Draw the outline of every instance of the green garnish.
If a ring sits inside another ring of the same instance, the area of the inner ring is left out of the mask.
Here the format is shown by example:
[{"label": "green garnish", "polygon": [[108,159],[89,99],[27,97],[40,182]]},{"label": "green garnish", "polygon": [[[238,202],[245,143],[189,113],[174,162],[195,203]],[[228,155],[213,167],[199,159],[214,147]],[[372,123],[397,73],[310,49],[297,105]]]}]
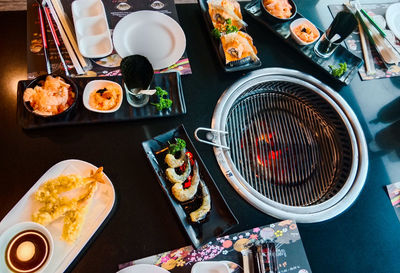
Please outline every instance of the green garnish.
[{"label": "green garnish", "polygon": [[343,63],[339,63],[339,67],[334,67],[333,65],[329,65],[330,70],[331,68],[331,73],[334,77],[338,78],[342,76],[347,70],[347,63],[345,62]]},{"label": "green garnish", "polygon": [[168,153],[175,155],[176,153],[181,151],[186,147],[186,143],[183,139],[177,138],[176,139],[176,144],[171,144],[169,143]]},{"label": "green garnish", "polygon": [[172,104],[172,100],[164,97],[167,96],[168,96],[168,92],[159,87],[156,87],[156,94],[159,99],[159,102],[157,103],[152,103],[150,104],[155,105],[158,111],[162,111],[162,110],[170,108]]},{"label": "green garnish", "polygon": [[216,38],[219,39],[221,36],[221,32],[216,28],[215,27],[212,31],[212,35]]},{"label": "green garnish", "polygon": [[229,18],[225,20],[225,23],[221,30],[214,28],[212,31],[212,35],[216,38],[220,39],[222,35],[231,33],[238,32],[239,29],[236,26],[232,25],[232,20]]},{"label": "green garnish", "polygon": [[235,26],[231,25],[227,25],[225,31],[226,34],[233,33],[238,31],[238,28]]}]

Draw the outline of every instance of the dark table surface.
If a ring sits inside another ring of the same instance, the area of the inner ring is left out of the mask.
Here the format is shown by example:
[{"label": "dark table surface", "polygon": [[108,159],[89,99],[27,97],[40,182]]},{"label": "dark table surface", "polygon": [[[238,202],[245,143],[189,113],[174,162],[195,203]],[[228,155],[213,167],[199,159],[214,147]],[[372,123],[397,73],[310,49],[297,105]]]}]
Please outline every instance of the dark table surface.
[{"label": "dark table surface", "polygon": [[[115,212],[107,224],[99,231],[79,258],[68,270],[76,272],[116,272],[118,264],[187,245],[190,241],[185,236],[145,157],[140,144],[149,137],[162,133],[183,123],[190,134],[199,126],[210,126],[213,110],[218,99],[224,90],[245,73],[226,74],[219,67],[197,5],[177,5],[179,17],[187,38],[187,50],[194,75],[183,76],[183,84],[188,112],[183,116],[173,118],[111,124],[103,124],[24,131],[16,123],[16,89],[18,80],[26,79],[26,12],[0,12],[1,33],[0,54],[0,89],[1,99],[0,168],[1,196],[0,217],[4,216],[47,169],[59,161],[72,158],[84,160],[104,168],[116,188],[117,200]],[[300,224],[299,228],[310,264],[314,272],[399,272],[400,225],[383,187],[400,179],[399,160],[392,151],[374,152],[369,152],[370,165],[365,187],[354,205],[344,213],[331,220],[314,224]],[[350,85],[342,88],[320,73],[318,69],[311,66],[296,52],[281,42],[278,38],[251,19],[244,16],[249,25],[248,31],[253,38],[264,67],[283,67],[296,69],[312,75],[339,91],[352,107],[360,120],[368,142],[372,143],[376,133],[391,123],[372,123],[380,109],[400,95],[400,78],[378,80],[362,82],[357,75]],[[278,220],[260,212],[242,200],[225,179],[218,166],[211,147],[195,142],[196,147],[227,201],[240,223],[232,232],[272,223]],[[297,1],[299,11],[318,26],[326,28],[332,20],[325,1]],[[394,110],[391,122],[399,117]]]}]

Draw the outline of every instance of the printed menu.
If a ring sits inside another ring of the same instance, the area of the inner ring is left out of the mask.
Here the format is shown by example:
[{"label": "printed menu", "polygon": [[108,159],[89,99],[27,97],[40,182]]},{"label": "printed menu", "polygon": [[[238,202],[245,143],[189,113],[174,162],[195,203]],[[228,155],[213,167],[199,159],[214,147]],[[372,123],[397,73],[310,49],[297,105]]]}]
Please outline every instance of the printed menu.
[{"label": "printed menu", "polygon": [[[149,0],[145,1],[125,0],[102,0],[105,8],[109,26],[112,31],[121,18],[133,12],[143,10],[151,10],[163,13],[171,17],[179,23],[178,16],[174,0]],[[32,79],[42,74],[46,74],[46,67],[40,28],[38,13],[38,3],[34,0],[27,0],[27,51],[28,73],[28,79]],[[89,59],[92,67],[89,71],[87,71],[85,76],[91,77],[112,76],[120,75],[120,67],[121,58],[114,50],[110,55],[103,58],[95,59]],[[49,28],[47,27],[46,31],[49,48],[49,58],[51,62],[53,73],[64,74],[62,65],[60,60]],[[157,73],[172,72],[176,71],[183,75],[192,73],[188,57],[186,51],[181,58],[174,64],[167,68],[155,72]],[[68,65],[71,76],[77,76],[67,52],[66,48],[62,45],[61,49],[63,57]],[[64,11],[72,23],[71,6],[73,0],[61,0]]]},{"label": "printed menu", "polygon": [[388,194],[397,216],[400,221],[400,182],[398,182],[396,183],[390,184],[386,186]]},{"label": "printed menu", "polygon": [[205,261],[219,261],[227,264],[231,272],[239,273],[243,272],[242,265],[242,256],[241,251],[244,245],[248,244],[252,240],[270,240],[275,243],[278,266],[279,273],[311,273],[311,269],[309,265],[296,223],[292,220],[286,220],[274,224],[258,227],[230,235],[220,237],[212,241],[196,250],[189,246],[184,247],[145,258],[129,262],[119,265],[119,270],[137,264],[149,264],[161,267],[172,273],[190,273],[192,268],[195,263]]}]

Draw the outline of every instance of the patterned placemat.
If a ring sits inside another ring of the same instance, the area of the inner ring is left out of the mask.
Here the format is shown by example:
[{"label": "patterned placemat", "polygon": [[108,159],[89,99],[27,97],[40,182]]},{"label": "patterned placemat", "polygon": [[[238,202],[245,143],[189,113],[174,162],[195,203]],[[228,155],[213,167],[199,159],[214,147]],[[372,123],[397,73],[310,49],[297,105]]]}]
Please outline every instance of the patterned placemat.
[{"label": "patterned placemat", "polygon": [[[103,1],[111,33],[120,19],[133,12],[143,10],[149,10],[158,11],[171,17],[179,23],[178,16],[174,0],[154,0],[144,1],[126,0],[122,1],[116,0],[105,0]],[[38,7],[35,0],[27,0],[27,50],[28,72],[28,79],[32,79],[42,74],[46,74],[46,70],[45,61],[38,17]],[[95,59],[89,59],[94,67],[86,73],[88,77],[117,76],[121,75],[119,65],[121,61],[121,57],[114,50],[111,54],[103,58]],[[49,28],[46,31],[49,47],[49,54],[52,65],[53,73],[63,74],[63,67],[60,60]],[[174,72],[178,72],[183,75],[192,73],[188,57],[186,51],[181,58],[174,64],[167,68],[155,71],[157,73]],[[64,10],[72,23],[71,5],[74,0],[60,0],[63,5]],[[73,67],[64,44],[60,48],[68,66]],[[71,73],[74,77],[75,69],[71,68]]]},{"label": "patterned placemat", "polygon": [[[395,77],[400,76],[400,65],[389,65],[388,68],[385,65],[381,60],[379,55],[373,46],[369,45],[372,55],[375,67],[376,73],[372,75],[367,75],[365,70],[365,66],[361,67],[359,71],[360,76],[362,80],[371,80],[375,79]],[[392,3],[384,3],[380,4],[362,4],[361,7],[371,16],[378,22],[380,22],[381,26],[384,30],[391,42],[396,45],[397,49],[400,50],[400,42],[387,27],[385,19],[385,14],[386,10]],[[363,58],[359,32],[358,33],[358,29],[350,35],[345,41],[345,43],[349,50],[361,58]],[[337,13],[345,9],[343,5],[329,5],[328,7],[333,17],[335,17]]]},{"label": "patterned placemat", "polygon": [[196,250],[189,246],[184,247],[145,258],[125,263],[119,265],[119,270],[137,264],[152,264],[163,268],[173,273],[190,273],[192,268],[195,263],[203,261],[220,261],[228,264],[231,272],[243,272],[242,267],[242,256],[240,252],[243,248],[250,240],[255,239],[271,240],[275,242],[276,246],[276,252],[278,263],[278,268],[280,273],[309,273],[311,271],[296,223],[292,220],[287,220],[272,224],[254,228],[237,233],[217,238],[207,244]]}]

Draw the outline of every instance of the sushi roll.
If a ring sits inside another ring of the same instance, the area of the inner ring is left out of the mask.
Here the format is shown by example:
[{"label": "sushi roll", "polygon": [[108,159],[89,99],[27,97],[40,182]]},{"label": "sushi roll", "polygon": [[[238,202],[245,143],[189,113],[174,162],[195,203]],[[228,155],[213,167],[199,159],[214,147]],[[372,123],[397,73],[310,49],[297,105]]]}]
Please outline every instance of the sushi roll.
[{"label": "sushi roll", "polygon": [[240,6],[238,2],[234,0],[208,0],[209,14],[214,27],[220,31],[220,32],[224,32],[227,24],[229,24],[235,27],[239,30],[247,25],[242,19],[242,16]]},{"label": "sushi roll", "polygon": [[240,65],[247,63],[251,61],[255,62],[259,60],[257,56],[257,49],[254,47],[252,38],[248,34],[241,31],[231,33],[221,36],[221,41],[223,49],[225,56],[226,64],[231,66]]}]

